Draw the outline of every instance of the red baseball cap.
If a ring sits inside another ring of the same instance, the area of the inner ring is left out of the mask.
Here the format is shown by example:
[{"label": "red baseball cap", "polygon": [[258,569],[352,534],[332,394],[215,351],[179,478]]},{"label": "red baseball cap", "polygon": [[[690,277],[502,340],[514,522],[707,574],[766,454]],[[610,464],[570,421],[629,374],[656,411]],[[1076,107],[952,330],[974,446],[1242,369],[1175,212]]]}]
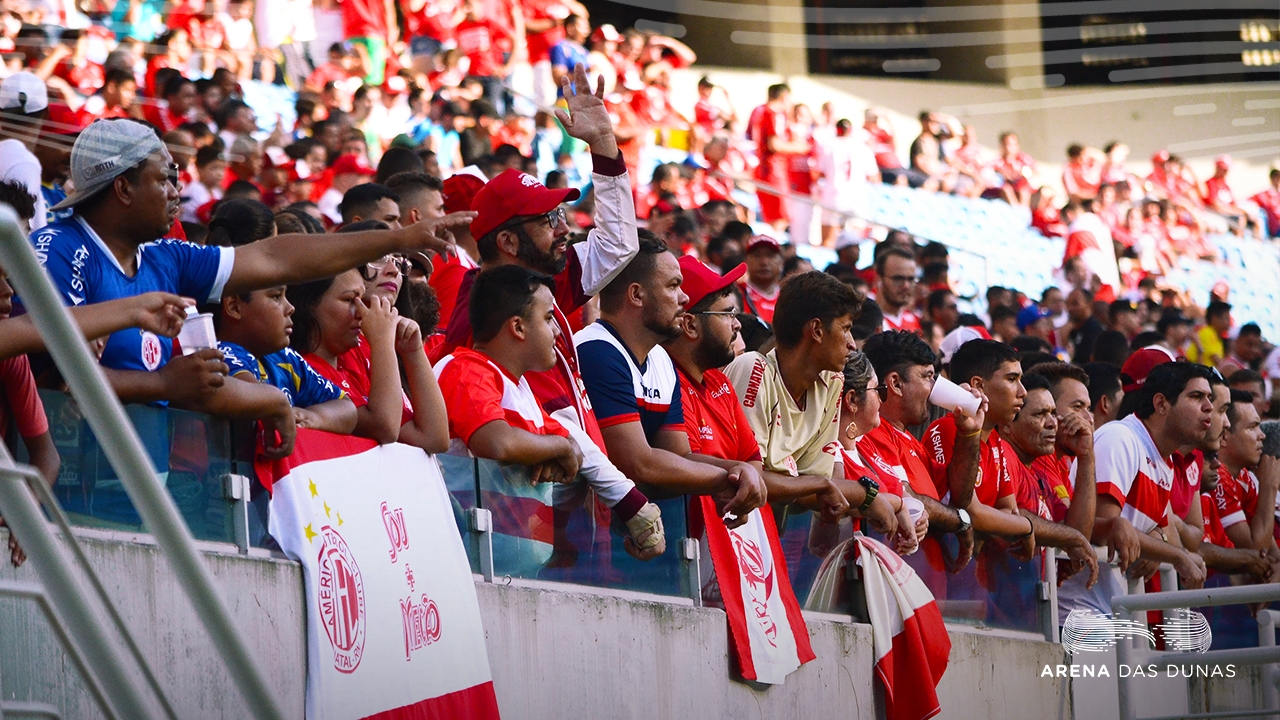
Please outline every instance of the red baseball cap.
[{"label": "red baseball cap", "polygon": [[1125,393],[1131,393],[1140,390],[1150,373],[1156,366],[1176,360],[1167,349],[1156,346],[1148,346],[1131,354],[1125,362],[1121,369],[1124,382],[1123,389]]},{"label": "red baseball cap", "polygon": [[746,248],[746,252],[749,253],[755,249],[761,247],[770,247],[779,253],[782,249],[778,240],[767,234],[756,234],[749,241]]},{"label": "red baseball cap", "polygon": [[479,214],[471,223],[472,236],[478,240],[513,218],[521,216],[534,216],[550,212],[566,201],[577,200],[580,196],[579,190],[572,188],[552,190],[547,188],[534,177],[514,169],[508,169],[484,185],[475,195],[470,209]]},{"label": "red baseball cap", "polygon": [[679,258],[679,263],[683,278],[681,289],[689,298],[684,307],[691,308],[706,297],[720,291],[740,279],[746,271],[746,265],[741,263],[722,277],[693,256],[686,255]]},{"label": "red baseball cap", "polygon": [[84,117],[74,111],[67,105],[60,103],[53,103],[48,108],[48,115],[42,127],[44,131],[54,135],[67,136],[75,136],[87,127]]},{"label": "red baseball cap", "polygon": [[485,186],[485,181],[473,175],[467,174],[455,174],[443,181],[443,197],[445,212],[450,213],[470,210],[475,197],[479,190]]},{"label": "red baseball cap", "polygon": [[333,175],[350,174],[357,174],[367,176],[376,176],[376,171],[370,164],[368,160],[364,155],[354,153],[350,153],[341,156],[334,162],[331,168]]}]

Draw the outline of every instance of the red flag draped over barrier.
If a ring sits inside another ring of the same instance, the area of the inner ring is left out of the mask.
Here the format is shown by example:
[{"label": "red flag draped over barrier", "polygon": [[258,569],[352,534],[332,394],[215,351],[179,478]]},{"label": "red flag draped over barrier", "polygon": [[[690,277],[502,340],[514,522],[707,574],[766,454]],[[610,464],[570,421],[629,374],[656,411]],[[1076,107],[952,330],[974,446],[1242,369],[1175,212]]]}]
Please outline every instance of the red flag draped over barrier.
[{"label": "red flag draped over barrier", "polygon": [[730,530],[717,513],[714,500],[703,495],[700,499],[706,530],[709,549],[728,619],[731,650],[744,679],[780,685],[788,674],[816,657],[811,648],[808,632],[790,582],[771,509],[767,505],[750,514],[746,524]]}]

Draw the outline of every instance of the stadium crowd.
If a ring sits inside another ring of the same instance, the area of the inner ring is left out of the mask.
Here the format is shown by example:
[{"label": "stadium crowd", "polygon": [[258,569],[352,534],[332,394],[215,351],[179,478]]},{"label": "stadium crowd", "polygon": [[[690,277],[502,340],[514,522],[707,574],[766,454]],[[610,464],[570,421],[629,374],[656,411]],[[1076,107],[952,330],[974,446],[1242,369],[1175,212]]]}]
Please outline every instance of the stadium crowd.
[{"label": "stadium crowd", "polygon": [[[1280,459],[1262,453],[1261,421],[1279,414],[1280,353],[1247,318],[1233,318],[1227,286],[1203,310],[1159,279],[1178,256],[1211,257],[1207,231],[1280,233],[1280,171],[1247,203],[1228,188],[1229,158],[1202,184],[1178,158],[1161,153],[1145,179],[1125,170],[1126,146],[1070,147],[1058,198],[1009,132],[995,154],[978,147],[974,127],[928,112],[905,164],[880,113],[868,110],[862,126],[791,102],[786,85],[769,87],[765,103],[741,118],[724,91],[704,79],[690,115],[672,105],[669,74],[696,58],[675,39],[599,26],[576,0],[556,2],[223,2],[134,0],[84,14],[65,3],[37,18],[9,9],[0,33],[8,75],[0,88],[0,200],[22,215],[40,260],[91,341],[119,398],[258,422],[265,456],[287,456],[301,427],[528,465],[535,483],[584,482],[625,527],[626,552],[647,560],[666,551],[663,517],[651,498],[709,494],[730,525],[766,502],[814,511],[818,528],[861,519],[905,555],[943,534],[956,536],[953,572],[988,546],[1028,559],[1040,547],[1064,551],[1063,606],[1108,609],[1116,578],[1099,570],[1091,544],[1110,548],[1122,571],[1149,577],[1166,562],[1193,588],[1214,571],[1265,583],[1276,579]],[[1038,229],[1068,239],[1060,282],[1035,299],[999,286],[987,290],[984,316],[961,314],[943,245],[860,223],[869,181],[1027,205]],[[12,425],[51,482],[60,465],[36,387],[61,387],[22,316],[3,320],[1,432]],[[261,123],[240,85],[277,79],[297,83],[296,124]],[[176,349],[170,339],[193,309],[212,315],[217,347]],[[943,377],[977,400],[977,411],[937,411],[929,398]],[[655,143],[688,149],[689,161],[641,167],[642,150]],[[809,240],[836,249],[836,263],[816,270],[795,249]],[[10,315],[13,294],[0,282],[0,314]]]}]

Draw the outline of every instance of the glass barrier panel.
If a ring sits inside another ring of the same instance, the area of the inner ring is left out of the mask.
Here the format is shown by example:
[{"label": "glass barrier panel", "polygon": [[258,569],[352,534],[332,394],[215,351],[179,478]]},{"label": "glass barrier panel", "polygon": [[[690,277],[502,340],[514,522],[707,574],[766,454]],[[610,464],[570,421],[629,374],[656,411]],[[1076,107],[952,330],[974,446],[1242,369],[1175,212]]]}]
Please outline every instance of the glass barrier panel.
[{"label": "glass barrier panel", "polygon": [[[662,556],[646,562],[635,560],[623,549],[624,527],[614,522],[610,511],[580,477],[574,483],[530,485],[528,467],[502,464],[494,461],[450,454],[439,457],[462,533],[468,532],[463,511],[474,506],[489,509],[493,517],[494,571],[496,575],[624,589],[667,595],[680,595],[681,568],[678,546],[686,531],[685,500],[681,498],[656,501],[662,513],[668,548]],[[473,569],[478,568],[478,558],[472,558]]]},{"label": "glass barrier panel", "polygon": [[[233,543],[232,502],[224,497],[223,476],[233,471],[243,473],[252,466],[246,459],[236,462],[230,421],[183,411],[128,404],[124,407],[159,475],[195,538],[202,540]],[[73,398],[65,393],[43,390],[39,391],[50,425],[50,434],[62,462],[53,490],[71,522],[78,526],[144,532],[146,528]]]}]

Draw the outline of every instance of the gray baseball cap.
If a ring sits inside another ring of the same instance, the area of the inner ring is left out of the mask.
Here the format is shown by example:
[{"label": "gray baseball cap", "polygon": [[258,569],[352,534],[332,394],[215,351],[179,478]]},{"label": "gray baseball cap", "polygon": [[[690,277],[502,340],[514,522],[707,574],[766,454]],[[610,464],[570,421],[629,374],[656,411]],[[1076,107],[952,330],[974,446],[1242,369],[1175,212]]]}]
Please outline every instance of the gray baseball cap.
[{"label": "gray baseball cap", "polygon": [[56,210],[71,208],[105,189],[116,178],[144,161],[149,157],[164,150],[163,143],[151,128],[136,121],[124,119],[111,119],[95,121],[80,133],[72,148],[71,159],[71,179],[76,191],[51,209]]}]

